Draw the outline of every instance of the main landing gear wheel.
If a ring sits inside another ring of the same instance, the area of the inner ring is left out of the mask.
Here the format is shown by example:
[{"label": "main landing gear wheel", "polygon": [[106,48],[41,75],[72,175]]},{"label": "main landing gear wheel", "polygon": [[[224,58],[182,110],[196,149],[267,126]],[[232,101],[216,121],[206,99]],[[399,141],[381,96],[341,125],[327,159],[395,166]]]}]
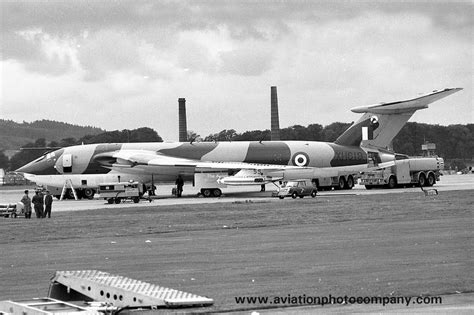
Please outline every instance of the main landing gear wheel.
[{"label": "main landing gear wheel", "polygon": [[93,199],[95,193],[93,189],[87,188],[83,190],[83,194],[85,198],[89,199]]},{"label": "main landing gear wheel", "polygon": [[72,189],[68,188],[66,191],[65,195],[67,199],[75,199],[74,193]]}]

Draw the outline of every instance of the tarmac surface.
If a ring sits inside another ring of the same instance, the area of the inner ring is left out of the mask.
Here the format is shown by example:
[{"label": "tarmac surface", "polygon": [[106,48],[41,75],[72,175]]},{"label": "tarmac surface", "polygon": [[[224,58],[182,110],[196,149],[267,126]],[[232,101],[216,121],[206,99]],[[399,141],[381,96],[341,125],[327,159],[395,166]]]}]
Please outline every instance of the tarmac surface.
[{"label": "tarmac surface", "polygon": [[[54,201],[52,219],[1,219],[0,300],[47,296],[50,277],[58,270],[97,269],[212,298],[216,301],[213,307],[200,309],[179,309],[178,313],[196,312],[277,313],[413,313],[474,313],[474,265],[472,256],[473,242],[474,175],[448,175],[435,188],[441,193],[436,196],[425,196],[419,188],[381,189],[367,191],[360,186],[350,191],[322,192],[315,198],[281,200],[269,197],[271,192],[255,192],[256,186],[246,193],[228,192],[223,197],[214,199],[193,197],[192,187],[185,187],[186,196],[180,199],[168,197],[171,187],[163,187],[157,201],[109,205],[102,200]],[[327,306],[300,304],[236,303],[236,297],[303,297],[347,297],[442,297],[442,304],[379,305],[335,304]],[[0,190],[0,203],[21,198],[22,190]]]},{"label": "tarmac surface", "polygon": [[[109,204],[102,199],[97,194],[93,200],[60,200],[54,199],[53,211],[71,211],[88,210],[104,208],[126,208],[132,205],[135,207],[147,207],[164,206],[180,204],[199,204],[216,203],[235,202],[249,200],[255,201],[263,199],[278,202],[271,197],[272,192],[276,190],[276,186],[269,183],[266,187],[267,192],[260,192],[260,186],[252,186],[230,187],[223,189],[223,195],[219,198],[211,198],[197,197],[199,190],[195,187],[188,185],[184,186],[183,197],[178,199],[171,195],[172,185],[162,185],[157,187],[156,195],[151,203],[143,199],[139,204],[133,204],[130,200],[120,204]],[[474,190],[474,174],[467,174],[465,175],[448,175],[442,176],[440,181],[433,187],[440,192],[458,190]],[[318,192],[318,196],[364,195],[420,192],[420,188],[372,189],[367,191],[363,185],[356,185],[352,190],[332,191],[322,191]],[[23,195],[24,189],[12,189],[2,190],[0,185],[0,204],[17,203]],[[30,189],[30,197],[32,197],[32,187]]]}]

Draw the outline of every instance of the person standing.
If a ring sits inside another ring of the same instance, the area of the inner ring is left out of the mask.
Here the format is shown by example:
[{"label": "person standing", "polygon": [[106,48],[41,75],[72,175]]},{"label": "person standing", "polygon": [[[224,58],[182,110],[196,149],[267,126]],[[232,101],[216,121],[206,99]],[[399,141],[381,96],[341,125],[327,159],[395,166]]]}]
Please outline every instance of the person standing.
[{"label": "person standing", "polygon": [[25,218],[27,219],[31,219],[31,215],[32,211],[31,206],[31,199],[28,194],[30,192],[27,190],[24,191],[25,195],[22,197],[21,202],[22,202],[24,206],[24,210]]},{"label": "person standing", "polygon": [[44,219],[47,215],[49,219],[50,217],[51,219],[51,212],[53,200],[52,196],[49,191],[46,191],[46,195],[44,198],[45,209],[44,212],[43,217]]},{"label": "person standing", "polygon": [[175,184],[177,185],[177,189],[176,193],[177,197],[181,197],[183,190],[184,181],[181,175],[180,174],[176,180]]},{"label": "person standing", "polygon": [[40,191],[36,191],[36,193],[34,197],[33,195],[32,202],[33,203],[37,219],[38,218],[42,218],[43,216],[43,207],[44,201],[43,196]]}]

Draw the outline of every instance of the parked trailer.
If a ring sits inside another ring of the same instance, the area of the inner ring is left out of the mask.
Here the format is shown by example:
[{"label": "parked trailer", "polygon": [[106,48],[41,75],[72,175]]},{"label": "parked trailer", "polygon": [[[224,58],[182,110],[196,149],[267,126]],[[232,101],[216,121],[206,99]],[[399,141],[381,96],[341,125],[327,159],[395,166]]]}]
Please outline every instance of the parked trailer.
[{"label": "parked trailer", "polygon": [[19,202],[16,204],[0,204],[0,217],[11,218],[16,218],[17,216],[24,215],[24,207],[23,203]]},{"label": "parked trailer", "polygon": [[113,183],[103,183],[99,185],[99,190],[100,198],[107,200],[109,204],[115,203],[119,204],[122,200],[129,199],[133,200],[133,202],[138,203],[144,192],[143,189],[143,184],[138,182],[117,182]]},{"label": "parked trailer", "polygon": [[368,189],[376,187],[382,187],[393,188],[404,185],[433,186],[440,178],[440,170],[444,170],[444,160],[439,157],[413,157],[411,158],[405,158],[395,161],[395,165],[380,170],[365,172],[362,174],[360,183]]},{"label": "parked trailer", "polygon": [[349,173],[345,174],[340,174],[339,176],[327,177],[323,177],[313,178],[312,181],[316,186],[318,190],[331,190],[333,187],[335,190],[352,189],[357,180],[361,176],[357,173]]}]

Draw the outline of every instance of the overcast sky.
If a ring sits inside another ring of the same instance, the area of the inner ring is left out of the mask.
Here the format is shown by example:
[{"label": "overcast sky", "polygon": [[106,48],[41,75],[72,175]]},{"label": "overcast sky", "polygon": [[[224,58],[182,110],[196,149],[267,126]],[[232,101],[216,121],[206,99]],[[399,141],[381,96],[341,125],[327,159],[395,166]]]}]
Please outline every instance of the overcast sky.
[{"label": "overcast sky", "polygon": [[277,85],[281,127],[318,123],[325,125],[335,121],[350,122],[358,119],[359,115],[349,111],[351,107],[415,97],[420,94],[448,87],[464,87],[462,91],[434,104],[428,109],[416,113],[410,120],[444,125],[474,123],[473,86],[473,6],[471,1],[254,1],[98,1],[7,1],[1,1],[1,76],[0,117],[20,122],[49,119],[82,125],[91,125],[109,130],[152,127],[167,141],[178,140],[177,98],[186,97],[188,128],[203,136],[231,128],[239,131],[270,128],[270,86]]}]

